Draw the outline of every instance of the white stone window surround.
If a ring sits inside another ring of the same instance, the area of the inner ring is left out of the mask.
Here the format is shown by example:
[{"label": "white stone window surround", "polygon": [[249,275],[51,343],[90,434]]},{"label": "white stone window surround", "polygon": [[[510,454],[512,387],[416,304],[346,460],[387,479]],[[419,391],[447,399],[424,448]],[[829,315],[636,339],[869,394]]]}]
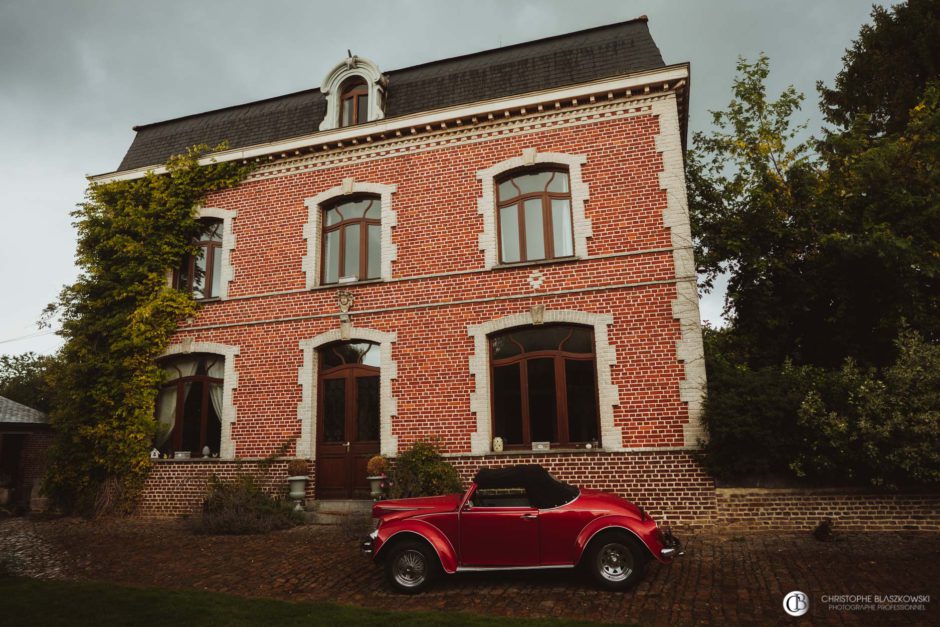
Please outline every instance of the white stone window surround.
[{"label": "white stone window surround", "polygon": [[319,127],[320,131],[340,128],[340,89],[343,83],[353,77],[362,78],[368,87],[368,103],[367,122],[384,119],[384,104],[386,79],[374,62],[364,57],[356,56],[350,56],[335,66],[327,73],[319,89],[326,99],[327,105],[326,113]]},{"label": "white stone window surround", "polygon": [[303,228],[303,236],[307,243],[307,254],[302,257],[302,267],[306,277],[306,289],[313,289],[321,284],[322,220],[325,205],[344,196],[350,196],[356,194],[369,194],[380,197],[381,242],[380,247],[380,280],[388,280],[392,278],[392,263],[397,257],[397,245],[392,242],[392,228],[397,225],[397,217],[392,204],[392,194],[397,191],[397,185],[388,185],[377,183],[359,182],[347,177],[342,184],[305,199],[304,203],[308,210],[308,221]]},{"label": "white stone window surround", "polygon": [[[597,375],[598,409],[601,445],[605,451],[624,451],[621,428],[614,426],[613,407],[619,404],[619,389],[612,383],[611,367],[617,363],[615,348],[609,344],[608,327],[613,324],[613,316],[609,314],[599,314],[570,310],[553,310],[545,309],[543,323],[562,323],[577,324],[592,327],[594,331],[596,371]],[[489,336],[496,332],[516,327],[533,325],[533,315],[528,311],[466,327],[474,342],[474,350],[469,359],[470,372],[474,379],[475,390],[470,394],[470,409],[476,416],[476,431],[471,434],[471,454],[486,454],[491,452],[492,434]]]},{"label": "white stone window surround", "polygon": [[548,152],[539,152],[534,148],[525,148],[520,156],[508,159],[477,172],[476,177],[482,182],[482,195],[478,200],[477,209],[483,219],[483,231],[479,236],[479,247],[484,253],[484,264],[486,269],[491,269],[499,265],[499,245],[497,228],[496,179],[512,170],[529,167],[539,164],[567,166],[569,178],[574,248],[574,257],[579,258],[587,258],[587,239],[592,236],[591,221],[585,217],[585,203],[589,198],[589,187],[582,179],[582,166],[587,160],[587,156]]},{"label": "white stone window surround", "polygon": [[236,409],[233,402],[234,391],[238,382],[238,376],[235,366],[235,358],[240,352],[239,346],[208,342],[198,342],[187,339],[181,343],[170,345],[157,360],[168,357],[198,353],[212,354],[224,357],[223,392],[223,407],[221,419],[221,426],[220,459],[235,459],[235,444],[232,438],[232,427],[236,419]]},{"label": "white stone window surround", "polygon": [[318,349],[324,345],[339,341],[369,341],[379,344],[380,354],[380,453],[387,456],[397,456],[397,438],[392,433],[392,418],[397,415],[397,400],[392,394],[392,379],[397,378],[397,364],[392,358],[392,344],[397,341],[397,332],[385,332],[373,329],[353,327],[350,331],[348,340],[344,339],[340,329],[334,329],[320,334],[312,338],[299,341],[299,346],[303,353],[303,364],[298,370],[298,382],[302,390],[302,398],[297,410],[297,415],[301,425],[301,433],[296,444],[296,457],[314,460],[316,453],[316,425],[318,401],[318,375],[319,361],[317,354]]},{"label": "white stone window surround", "polygon": [[196,207],[196,219],[218,219],[222,221],[223,229],[221,252],[221,267],[220,288],[217,298],[221,300],[227,300],[229,293],[229,284],[234,278],[234,270],[231,259],[232,252],[236,244],[236,237],[233,230],[233,223],[238,211],[233,210],[209,207]]}]

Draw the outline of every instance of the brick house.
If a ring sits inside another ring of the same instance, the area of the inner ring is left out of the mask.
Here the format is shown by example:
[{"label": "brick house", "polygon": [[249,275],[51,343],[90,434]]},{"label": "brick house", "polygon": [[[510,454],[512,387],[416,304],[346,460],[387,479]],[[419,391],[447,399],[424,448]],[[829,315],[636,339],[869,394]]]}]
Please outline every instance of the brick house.
[{"label": "brick house", "polygon": [[258,166],[240,187],[211,195],[198,210],[206,225],[200,258],[184,260],[171,280],[205,302],[196,318],[181,325],[162,362],[167,377],[157,405],[158,451],[171,458],[156,462],[140,507],[144,515],[182,514],[198,506],[207,476],[255,467],[263,457],[280,457],[267,471],[273,486],[283,483],[287,458],[310,459],[310,499],[362,498],[366,490],[365,461],[378,452],[393,457],[419,439],[438,438],[465,478],[479,467],[538,461],[566,481],[627,494],[655,513],[686,522],[714,515],[714,484],[694,460],[703,433],[699,420],[705,373],[683,168],[689,89],[689,64],[665,65],[643,18],[389,72],[359,55],[341,60],[315,89],[140,127],[117,172],[91,177],[94,182],[138,177],[194,144],[228,141],[230,148],[215,159],[254,161]]}]

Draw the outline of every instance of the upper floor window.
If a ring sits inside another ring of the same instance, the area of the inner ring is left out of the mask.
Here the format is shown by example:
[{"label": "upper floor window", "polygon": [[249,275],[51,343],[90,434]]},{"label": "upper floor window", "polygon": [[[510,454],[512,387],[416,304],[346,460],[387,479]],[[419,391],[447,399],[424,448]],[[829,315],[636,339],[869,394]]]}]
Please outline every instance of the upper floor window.
[{"label": "upper floor window", "polygon": [[323,131],[375,121],[384,117],[385,91],[388,82],[375,63],[363,57],[351,55],[336,65],[326,76],[321,85],[320,90],[325,99],[326,109],[318,130]]},{"label": "upper floor window", "polygon": [[156,418],[159,426],[154,445],[162,453],[171,454],[176,451],[189,451],[193,457],[202,456],[207,446],[211,456],[220,454],[223,393],[224,357],[215,355],[192,355],[168,360],[162,363],[164,378],[156,406]]},{"label": "upper floor window", "polygon": [[497,201],[500,260],[503,264],[566,257],[574,255],[571,209],[571,195],[568,171],[560,168],[548,168],[513,173],[497,181]]},{"label": "upper floor window", "polygon": [[353,77],[344,82],[341,88],[340,99],[340,126],[349,126],[368,122],[368,88],[366,82],[360,77]]},{"label": "upper floor window", "polygon": [[223,220],[217,219],[207,219],[201,221],[204,228],[197,241],[197,255],[185,257],[174,274],[174,287],[184,291],[191,291],[195,299],[208,299],[221,297]]},{"label": "upper floor window", "polygon": [[322,223],[322,280],[323,284],[358,280],[375,279],[380,277],[381,267],[381,199],[375,196],[366,196],[325,207]]},{"label": "upper floor window", "polygon": [[540,441],[562,446],[576,446],[598,440],[598,405],[592,328],[560,324],[514,329],[490,336],[493,425],[492,435],[502,437],[508,447],[525,447]]}]

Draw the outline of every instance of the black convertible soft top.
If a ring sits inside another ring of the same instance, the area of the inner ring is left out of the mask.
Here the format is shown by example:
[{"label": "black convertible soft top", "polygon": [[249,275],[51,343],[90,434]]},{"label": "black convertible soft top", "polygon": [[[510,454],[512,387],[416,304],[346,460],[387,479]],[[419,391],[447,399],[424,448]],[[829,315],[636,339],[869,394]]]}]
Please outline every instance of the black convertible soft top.
[{"label": "black convertible soft top", "polygon": [[579,489],[556,479],[540,465],[534,464],[526,464],[494,469],[483,468],[479,470],[474,480],[479,489],[495,489],[524,488],[532,506],[541,509],[557,507],[572,501],[579,493]]}]

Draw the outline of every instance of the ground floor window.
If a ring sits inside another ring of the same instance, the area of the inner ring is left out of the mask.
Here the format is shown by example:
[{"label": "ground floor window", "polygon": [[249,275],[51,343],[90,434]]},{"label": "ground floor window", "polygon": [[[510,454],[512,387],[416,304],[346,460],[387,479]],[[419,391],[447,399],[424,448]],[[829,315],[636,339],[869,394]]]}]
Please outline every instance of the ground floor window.
[{"label": "ground floor window", "polygon": [[164,379],[156,406],[156,416],[158,424],[155,446],[161,453],[171,454],[177,451],[187,451],[194,457],[202,457],[207,449],[210,456],[216,456],[220,453],[223,391],[224,357],[213,355],[193,355],[165,361],[161,363],[164,373]]},{"label": "ground floor window", "polygon": [[592,328],[561,324],[513,329],[490,336],[493,436],[502,438],[506,446],[524,448],[535,442],[549,442],[557,446],[581,446],[598,440],[598,413],[596,372]]}]

